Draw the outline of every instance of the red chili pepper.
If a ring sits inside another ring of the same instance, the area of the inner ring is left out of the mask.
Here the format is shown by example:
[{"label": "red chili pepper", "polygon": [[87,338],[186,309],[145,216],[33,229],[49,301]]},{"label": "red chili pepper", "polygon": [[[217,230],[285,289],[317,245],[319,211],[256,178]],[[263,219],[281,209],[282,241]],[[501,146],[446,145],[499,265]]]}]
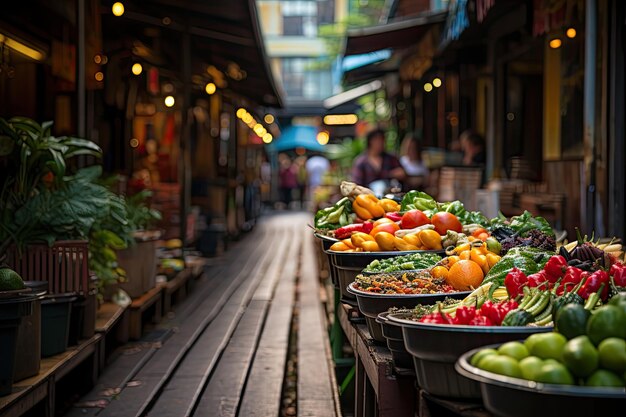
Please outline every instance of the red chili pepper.
[{"label": "red chili pepper", "polygon": [[578,291],[578,295],[586,300],[593,293],[598,292],[602,284],[605,284],[600,295],[601,298],[604,302],[607,299],[609,291],[609,281],[610,283],[609,275],[606,271],[598,270],[591,274],[587,279],[583,285]]},{"label": "red chili pepper", "polygon": [[619,261],[611,266],[609,273],[613,280],[615,286],[620,287],[626,287],[626,266]]},{"label": "red chili pepper", "polygon": [[557,255],[551,257],[545,265],[544,270],[546,274],[548,280],[552,283],[556,282],[560,278],[564,276],[567,270],[568,266],[566,259],[563,256]]},{"label": "red chili pepper", "polygon": [[544,270],[537,272],[528,276],[528,283],[529,287],[536,287],[540,289],[545,290],[550,288],[550,282],[548,279]]},{"label": "red chili pepper", "polygon": [[476,315],[470,322],[469,325],[480,326],[491,326],[495,325],[493,323],[488,317],[480,315]]},{"label": "red chili pepper", "polygon": [[588,274],[580,269],[575,267],[569,267],[567,268],[566,272],[557,289],[556,294],[560,296],[565,292],[569,292],[580,283],[583,278]]},{"label": "red chili pepper", "polygon": [[472,319],[476,316],[477,312],[474,306],[462,306],[456,309],[456,315],[452,322],[455,324],[464,325],[468,325]]},{"label": "red chili pepper", "polygon": [[401,221],[402,217],[402,216],[400,213],[396,212],[390,212],[385,214],[385,217],[395,222],[397,222]]},{"label": "red chili pepper", "polygon": [[514,298],[521,294],[523,287],[528,286],[528,280],[526,276],[522,271],[517,268],[513,268],[507,275],[504,281],[505,286],[510,297]]},{"label": "red chili pepper", "polygon": [[358,232],[362,232],[368,234],[373,230],[373,222],[366,221],[362,223],[352,224],[339,228],[335,230],[335,238],[340,239],[345,239],[350,237],[353,233]]}]

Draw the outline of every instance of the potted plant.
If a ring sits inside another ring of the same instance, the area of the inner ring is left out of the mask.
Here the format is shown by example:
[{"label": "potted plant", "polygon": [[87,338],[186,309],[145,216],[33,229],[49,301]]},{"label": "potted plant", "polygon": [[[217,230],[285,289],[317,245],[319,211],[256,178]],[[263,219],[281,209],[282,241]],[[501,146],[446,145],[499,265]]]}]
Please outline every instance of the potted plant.
[{"label": "potted plant", "polygon": [[161,215],[159,211],[151,208],[148,203],[153,192],[146,189],[126,198],[126,203],[129,226],[133,231],[133,240],[127,249],[117,251],[119,265],[126,271],[126,279],[119,285],[132,297],[139,297],[155,286],[157,262],[156,255],[156,241],[161,237],[161,231],[154,228],[157,221],[161,219]]}]

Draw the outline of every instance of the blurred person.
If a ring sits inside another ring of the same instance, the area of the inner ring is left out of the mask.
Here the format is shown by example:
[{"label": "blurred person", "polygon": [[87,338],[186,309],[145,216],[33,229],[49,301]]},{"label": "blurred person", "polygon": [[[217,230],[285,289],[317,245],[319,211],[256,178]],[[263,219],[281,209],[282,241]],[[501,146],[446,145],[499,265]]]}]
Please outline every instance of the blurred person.
[{"label": "blurred person", "polygon": [[293,195],[293,190],[297,188],[297,177],[294,164],[292,164],[291,158],[285,154],[281,154],[279,157],[279,189],[281,201],[285,204],[286,208],[288,208],[292,201]]},{"label": "blurred person", "polygon": [[307,174],[308,186],[309,201],[314,201],[313,197],[316,189],[322,184],[322,180],[324,176],[330,169],[331,165],[327,158],[321,155],[314,155],[307,160],[305,166]]},{"label": "blurred person", "polygon": [[406,174],[397,157],[385,152],[385,134],[383,130],[378,129],[371,132],[367,135],[367,149],[354,160],[352,171],[352,180],[359,185],[368,186],[377,181],[382,180],[389,182],[394,179],[402,182],[406,178]]},{"label": "blurred person", "polygon": [[486,160],[485,147],[485,142],[482,136],[472,130],[468,129],[461,133],[459,139],[463,155],[462,164],[468,166],[485,164]]},{"label": "blurred person", "polygon": [[422,188],[428,184],[429,170],[424,163],[422,159],[422,150],[420,142],[414,137],[410,135],[406,135],[401,145],[401,153],[400,162],[406,174],[404,184],[407,189],[415,189]]}]

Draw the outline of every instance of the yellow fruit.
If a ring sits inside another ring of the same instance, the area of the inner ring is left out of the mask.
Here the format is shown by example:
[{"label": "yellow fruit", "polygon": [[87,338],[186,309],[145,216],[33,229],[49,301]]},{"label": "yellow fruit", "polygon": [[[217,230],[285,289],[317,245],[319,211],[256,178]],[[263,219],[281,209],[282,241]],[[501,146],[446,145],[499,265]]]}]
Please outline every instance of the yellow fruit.
[{"label": "yellow fruit", "polygon": [[411,244],[400,238],[396,237],[394,237],[394,247],[400,251],[413,251],[417,250],[417,246]]},{"label": "yellow fruit", "polygon": [[421,246],[422,244],[418,236],[419,235],[415,233],[413,234],[405,235],[403,238],[406,242],[417,247]]},{"label": "yellow fruit", "polygon": [[418,233],[418,237],[424,246],[431,250],[441,250],[442,248],[441,235],[434,230],[426,229],[428,230],[423,230]]},{"label": "yellow fruit", "polygon": [[356,247],[363,247],[362,244],[367,241],[373,242],[374,238],[368,234],[360,232],[357,232],[352,235],[350,239],[353,246]]},{"label": "yellow fruit", "polygon": [[430,273],[432,277],[437,278],[442,278],[446,279],[449,273],[449,271],[446,267],[442,266],[436,266],[431,269]]},{"label": "yellow fruit", "polygon": [[393,234],[386,232],[378,232],[374,237],[379,246],[381,250],[386,251],[393,251],[395,247],[395,237]]},{"label": "yellow fruit", "polygon": [[376,252],[380,251],[380,248],[377,242],[373,241],[364,241],[361,246],[364,251],[371,252]]},{"label": "yellow fruit", "polygon": [[334,251],[341,251],[343,252],[348,250],[351,249],[351,248],[347,246],[344,242],[340,241],[333,244],[329,249],[329,250]]}]

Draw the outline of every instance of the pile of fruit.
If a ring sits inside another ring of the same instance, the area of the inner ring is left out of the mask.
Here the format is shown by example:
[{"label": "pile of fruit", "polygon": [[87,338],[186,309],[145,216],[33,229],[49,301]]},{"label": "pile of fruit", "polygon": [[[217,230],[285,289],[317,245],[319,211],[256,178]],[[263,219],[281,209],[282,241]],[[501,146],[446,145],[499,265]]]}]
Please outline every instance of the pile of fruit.
[{"label": "pile of fruit", "polygon": [[470,364],[486,371],[511,377],[552,384],[579,385],[594,387],[624,387],[626,383],[626,292],[613,297],[608,304],[597,309],[593,315],[579,305],[571,305],[559,311],[557,318],[558,331],[531,335],[523,342],[511,342],[501,345],[497,350],[488,348],[478,351],[471,359]]}]

